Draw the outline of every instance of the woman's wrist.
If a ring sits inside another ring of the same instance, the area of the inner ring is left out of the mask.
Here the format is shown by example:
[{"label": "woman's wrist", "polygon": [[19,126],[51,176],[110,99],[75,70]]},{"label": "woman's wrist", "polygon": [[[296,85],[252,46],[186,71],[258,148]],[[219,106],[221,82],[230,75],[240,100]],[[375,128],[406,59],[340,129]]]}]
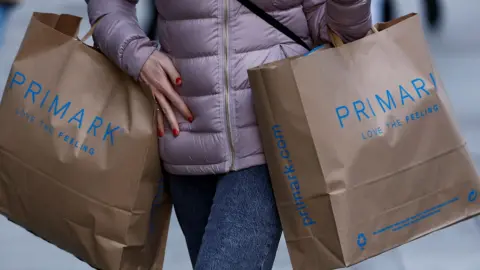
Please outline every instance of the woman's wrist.
[{"label": "woman's wrist", "polygon": [[154,51],[157,50],[157,42],[153,41],[146,37],[143,37],[139,39],[134,39],[128,42],[128,43],[122,51],[121,62],[121,68],[136,80],[138,80],[141,70],[145,63]]}]

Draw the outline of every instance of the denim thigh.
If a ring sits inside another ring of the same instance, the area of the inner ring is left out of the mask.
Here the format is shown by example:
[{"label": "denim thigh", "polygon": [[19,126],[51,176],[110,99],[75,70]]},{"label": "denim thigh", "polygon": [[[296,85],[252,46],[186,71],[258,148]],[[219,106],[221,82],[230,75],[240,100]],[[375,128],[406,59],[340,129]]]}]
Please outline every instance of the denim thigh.
[{"label": "denim thigh", "polygon": [[239,270],[267,270],[272,269],[282,230],[276,207],[267,167],[263,165],[221,175],[197,176],[184,176],[165,174],[177,218],[187,243],[188,250],[192,264],[196,270],[222,270],[226,269]]},{"label": "denim thigh", "polygon": [[182,231],[185,237],[190,258],[192,265],[195,265],[202,241],[206,225],[210,214],[217,183],[217,176],[188,176],[172,175],[165,172],[167,187],[170,193],[176,216]]},{"label": "denim thigh", "polygon": [[282,231],[271,185],[268,170],[266,164],[219,176],[210,215],[205,230],[198,258],[194,270],[267,270],[272,269]]}]

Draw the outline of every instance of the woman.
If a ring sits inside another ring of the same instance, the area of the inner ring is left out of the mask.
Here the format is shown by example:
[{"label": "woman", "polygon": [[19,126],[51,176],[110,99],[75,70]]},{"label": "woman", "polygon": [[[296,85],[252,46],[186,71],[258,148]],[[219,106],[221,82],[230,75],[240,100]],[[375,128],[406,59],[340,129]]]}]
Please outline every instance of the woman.
[{"label": "woman", "polygon": [[[101,50],[124,71],[150,87],[159,105],[161,114],[158,120],[158,135],[160,139],[160,152],[178,220],[186,239],[191,261],[195,269],[242,269],[251,270],[272,268],[281,233],[281,228],[253,110],[252,95],[248,82],[247,69],[265,63],[305,53],[305,49],[253,14],[235,0],[157,0],[158,21],[157,30],[161,51],[157,50],[156,42],[150,40],[140,28],[136,20],[135,7],[138,0],[97,0],[89,2],[89,14],[91,23],[99,21],[94,33],[94,40]],[[327,26],[348,42],[363,37],[371,26],[370,0],[253,0],[258,6],[272,15],[312,46],[328,41]]]}]

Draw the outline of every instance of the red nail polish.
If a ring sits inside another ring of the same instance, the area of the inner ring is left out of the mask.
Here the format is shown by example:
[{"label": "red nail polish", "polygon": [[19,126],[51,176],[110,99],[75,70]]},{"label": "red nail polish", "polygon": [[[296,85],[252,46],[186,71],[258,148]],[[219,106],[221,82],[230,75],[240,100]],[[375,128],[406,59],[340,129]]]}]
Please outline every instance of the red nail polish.
[{"label": "red nail polish", "polygon": [[179,76],[176,80],[176,85],[179,86],[182,84],[182,80]]},{"label": "red nail polish", "polygon": [[190,116],[186,119],[191,123],[193,122],[193,118],[194,117]]},{"label": "red nail polish", "polygon": [[175,137],[179,136],[179,130],[175,129],[173,129],[173,134]]},{"label": "red nail polish", "polygon": [[157,133],[158,137],[163,137],[164,134],[162,134],[164,133],[158,130]]}]

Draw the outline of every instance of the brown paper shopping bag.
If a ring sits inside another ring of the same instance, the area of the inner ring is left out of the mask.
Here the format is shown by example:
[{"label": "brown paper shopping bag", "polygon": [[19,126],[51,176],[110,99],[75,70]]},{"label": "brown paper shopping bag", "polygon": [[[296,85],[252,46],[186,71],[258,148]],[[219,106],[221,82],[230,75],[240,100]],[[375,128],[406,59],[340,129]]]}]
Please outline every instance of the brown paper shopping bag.
[{"label": "brown paper shopping bag", "polygon": [[476,171],[453,119],[443,85],[434,68],[418,15],[413,14],[376,27],[379,31],[351,44],[316,52],[306,57],[284,60],[249,70],[249,76],[253,91],[257,115],[273,185],[289,251],[294,269],[334,269],[351,265],[476,214],[480,213],[480,201],[477,196],[480,185]]},{"label": "brown paper shopping bag", "polygon": [[160,202],[152,206],[161,174],[158,153],[153,98],[99,52],[76,39],[81,18],[69,15],[34,13],[8,78],[0,108],[0,212],[16,223],[99,269],[150,269],[155,256],[157,261],[153,269],[161,269],[171,207],[161,188],[158,193]]}]

